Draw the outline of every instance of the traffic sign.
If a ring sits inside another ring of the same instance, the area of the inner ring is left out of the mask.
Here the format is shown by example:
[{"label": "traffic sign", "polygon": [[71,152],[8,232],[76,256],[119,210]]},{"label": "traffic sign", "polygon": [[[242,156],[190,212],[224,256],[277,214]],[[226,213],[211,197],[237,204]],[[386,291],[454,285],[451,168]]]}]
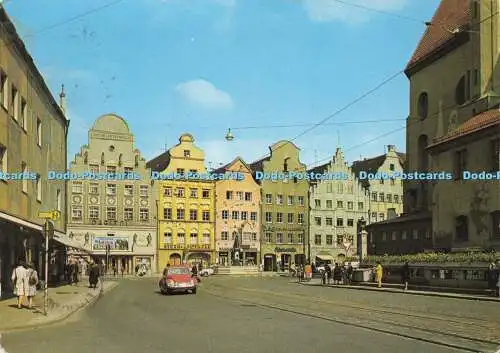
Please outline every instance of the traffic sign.
[{"label": "traffic sign", "polygon": [[48,219],[55,221],[59,220],[61,215],[61,212],[57,210],[52,210],[54,211],[40,212],[39,212],[38,216],[39,218]]}]

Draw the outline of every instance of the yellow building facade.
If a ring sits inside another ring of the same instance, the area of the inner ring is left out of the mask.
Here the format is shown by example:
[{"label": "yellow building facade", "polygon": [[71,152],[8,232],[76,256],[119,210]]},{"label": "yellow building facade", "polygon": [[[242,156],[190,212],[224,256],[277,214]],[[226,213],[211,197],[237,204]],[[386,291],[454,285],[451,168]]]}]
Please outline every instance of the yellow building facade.
[{"label": "yellow building facade", "polygon": [[184,263],[201,263],[205,266],[214,263],[215,259],[215,181],[205,179],[208,173],[204,164],[205,158],[204,152],[194,145],[194,137],[189,134],[183,134],[179,139],[179,143],[164,153],[150,161],[146,166],[152,170],[152,179],[159,181],[159,192],[157,204],[158,214],[158,269],[164,268],[167,264],[176,265]]}]

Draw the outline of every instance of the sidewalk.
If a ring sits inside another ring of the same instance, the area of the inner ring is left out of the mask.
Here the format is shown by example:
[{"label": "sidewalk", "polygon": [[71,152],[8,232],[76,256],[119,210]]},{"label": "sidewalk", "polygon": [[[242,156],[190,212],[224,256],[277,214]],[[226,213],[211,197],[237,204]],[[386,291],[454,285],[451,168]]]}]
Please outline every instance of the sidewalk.
[{"label": "sidewalk", "polygon": [[[49,288],[48,311],[48,316],[43,315],[44,303],[44,290],[38,291],[33,303],[35,308],[31,310],[27,308],[17,309],[17,298],[13,298],[0,301],[0,333],[14,330],[35,328],[39,326],[56,323],[64,320],[72,314],[88,305],[93,303],[99,299],[99,295],[101,291],[99,285],[96,290],[88,288],[88,281],[80,281],[78,285],[67,285],[54,288]],[[116,286],[119,282],[109,281],[104,282],[103,293],[107,292]]]},{"label": "sidewalk", "polygon": [[398,293],[405,294],[427,296],[450,298],[472,300],[496,302],[500,303],[500,298],[491,297],[487,295],[486,291],[482,294],[467,294],[455,293],[451,292],[456,288],[442,288],[444,287],[436,288],[440,291],[434,291],[432,287],[408,286],[412,289],[405,291],[401,285],[393,284],[383,284],[382,288],[378,288],[376,283],[368,282],[364,282],[356,284],[346,285],[323,285],[320,279],[313,279],[309,282],[296,283],[303,285],[326,287],[339,288],[370,291]]}]

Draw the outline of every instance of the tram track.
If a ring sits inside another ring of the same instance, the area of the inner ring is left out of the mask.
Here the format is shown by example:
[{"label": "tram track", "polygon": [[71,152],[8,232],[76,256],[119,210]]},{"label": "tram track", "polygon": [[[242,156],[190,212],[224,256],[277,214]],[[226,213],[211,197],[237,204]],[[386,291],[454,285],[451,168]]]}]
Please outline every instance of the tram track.
[{"label": "tram track", "polygon": [[469,352],[495,352],[500,346],[500,340],[498,336],[498,329],[490,322],[487,328],[481,319],[474,323],[468,318],[449,320],[443,316],[430,315],[402,312],[348,304],[344,302],[327,300],[315,297],[309,297],[305,301],[303,295],[277,292],[258,289],[226,286],[212,283],[203,290],[212,295],[229,300],[253,305],[264,308],[276,310],[311,318],[318,319],[400,337],[438,345]]}]

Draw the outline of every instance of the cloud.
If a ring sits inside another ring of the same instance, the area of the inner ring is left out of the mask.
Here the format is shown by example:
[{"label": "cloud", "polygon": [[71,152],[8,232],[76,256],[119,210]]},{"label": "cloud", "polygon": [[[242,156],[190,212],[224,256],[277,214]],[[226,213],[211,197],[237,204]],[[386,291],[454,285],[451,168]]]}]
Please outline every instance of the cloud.
[{"label": "cloud", "polygon": [[229,94],[217,88],[211,83],[202,79],[198,79],[182,83],[176,86],[176,90],[189,102],[208,108],[229,109],[233,107],[233,100]]},{"label": "cloud", "polygon": [[[348,0],[344,1],[330,0],[302,0],[302,4],[308,15],[311,20],[318,22],[338,21],[352,23],[360,23],[368,21],[371,16],[375,15],[377,11],[384,12],[394,12],[402,10],[407,3],[407,0]],[[364,7],[374,10],[372,11],[362,8]]]}]

